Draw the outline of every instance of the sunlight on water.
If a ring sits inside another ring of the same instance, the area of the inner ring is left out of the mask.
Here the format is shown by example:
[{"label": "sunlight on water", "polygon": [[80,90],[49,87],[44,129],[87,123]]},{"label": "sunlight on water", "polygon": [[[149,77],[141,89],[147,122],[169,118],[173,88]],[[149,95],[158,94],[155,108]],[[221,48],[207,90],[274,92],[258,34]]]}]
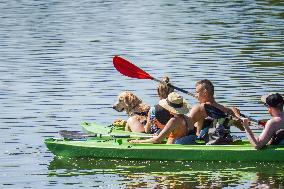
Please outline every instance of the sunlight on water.
[{"label": "sunlight on water", "polygon": [[[138,162],[129,165],[125,162],[110,163],[106,160],[92,161],[87,163],[52,160],[54,156],[48,151],[43,143],[44,139],[50,137],[60,137],[57,133],[59,129],[81,130],[80,122],[85,121],[93,121],[107,125],[117,118],[127,119],[126,114],[113,111],[112,106],[121,91],[128,90],[135,92],[145,103],[153,105],[159,100],[156,94],[156,83],[152,81],[127,78],[116,71],[112,64],[113,55],[121,55],[160,80],[165,75],[170,76],[172,83],[187,90],[194,92],[195,82],[200,79],[207,78],[213,81],[216,89],[216,97],[218,101],[229,106],[238,106],[242,112],[258,119],[269,118],[267,110],[259,101],[260,96],[268,92],[283,92],[284,67],[283,2],[275,0],[245,1],[208,1],[204,0],[190,1],[103,1],[66,1],[48,1],[38,0],[10,1],[0,1],[0,105],[1,155],[0,188],[31,188],[42,187],[71,188],[101,186],[105,188],[157,188],[161,187],[200,188],[217,187],[236,188],[254,188],[262,184],[276,188],[283,187],[283,165],[232,165],[192,163],[146,162]],[[189,96],[184,96],[193,105],[197,101]]]},{"label": "sunlight on water", "polygon": [[[217,187],[232,187],[236,186],[243,187],[256,187],[259,181],[265,182],[271,178],[271,174],[275,177],[274,180],[270,180],[271,186],[277,187],[282,184],[280,177],[283,176],[283,171],[284,165],[277,163],[238,163],[216,162],[169,162],[165,161],[161,162],[157,161],[140,161],[118,160],[111,160],[107,161],[99,159],[60,159],[56,158],[49,164],[49,177],[80,177],[84,175],[102,175],[106,177],[113,175],[119,175],[119,184],[123,187],[148,187],[150,188],[155,186],[166,187],[185,187],[189,188],[199,186],[200,188]],[[98,186],[103,184],[98,182]],[[264,174],[260,172],[267,172]],[[273,172],[270,171],[274,168]]]}]

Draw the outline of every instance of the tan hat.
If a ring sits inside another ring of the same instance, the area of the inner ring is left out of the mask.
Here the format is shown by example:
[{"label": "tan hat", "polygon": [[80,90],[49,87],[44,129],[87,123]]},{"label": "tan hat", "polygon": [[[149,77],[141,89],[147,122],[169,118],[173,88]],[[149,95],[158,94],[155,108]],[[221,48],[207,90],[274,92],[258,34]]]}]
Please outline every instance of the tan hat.
[{"label": "tan hat", "polygon": [[189,112],[189,108],[188,103],[184,100],[182,96],[176,92],[173,92],[168,95],[167,99],[164,99],[159,101],[159,105],[163,107],[165,109],[172,113],[177,114],[185,114]]}]

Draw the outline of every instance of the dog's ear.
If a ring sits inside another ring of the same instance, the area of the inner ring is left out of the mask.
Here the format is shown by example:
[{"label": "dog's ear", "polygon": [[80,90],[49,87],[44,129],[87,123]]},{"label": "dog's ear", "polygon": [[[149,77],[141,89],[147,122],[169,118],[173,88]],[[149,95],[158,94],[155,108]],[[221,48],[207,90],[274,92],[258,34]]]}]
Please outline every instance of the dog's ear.
[{"label": "dog's ear", "polygon": [[128,92],[130,93],[126,93],[128,94],[126,95],[124,101],[125,99],[125,104],[128,108],[133,107],[140,103],[142,103],[142,102],[137,96],[132,93]]},{"label": "dog's ear", "polygon": [[134,95],[132,93],[128,92],[127,92],[124,98],[125,106],[129,107],[128,108],[132,106],[133,98],[134,100]]}]

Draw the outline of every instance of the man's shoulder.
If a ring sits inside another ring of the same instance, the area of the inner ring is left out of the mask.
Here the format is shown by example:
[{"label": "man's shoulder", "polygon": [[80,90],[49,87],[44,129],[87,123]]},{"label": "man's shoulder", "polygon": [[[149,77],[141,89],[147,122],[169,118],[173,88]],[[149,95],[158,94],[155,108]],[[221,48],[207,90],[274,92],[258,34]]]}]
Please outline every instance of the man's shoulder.
[{"label": "man's shoulder", "polygon": [[195,104],[191,107],[194,108],[199,108],[205,105],[202,103],[197,103],[199,104]]},{"label": "man's shoulder", "polygon": [[188,117],[194,118],[192,119],[199,120],[201,115],[201,117],[204,116],[205,113],[204,104],[200,103],[202,104],[195,104],[191,109],[188,115],[190,116]]},{"label": "man's shoulder", "polygon": [[198,103],[200,104],[196,104],[192,106],[191,111],[202,111],[204,108],[204,103]]}]

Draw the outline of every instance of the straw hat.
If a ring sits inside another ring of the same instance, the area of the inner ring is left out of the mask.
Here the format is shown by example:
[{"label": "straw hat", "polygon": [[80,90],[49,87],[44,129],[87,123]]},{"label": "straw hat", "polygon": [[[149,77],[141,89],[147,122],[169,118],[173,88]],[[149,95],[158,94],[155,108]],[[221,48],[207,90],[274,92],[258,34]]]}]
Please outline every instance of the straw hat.
[{"label": "straw hat", "polygon": [[171,113],[178,114],[185,114],[189,112],[189,108],[188,103],[184,100],[182,96],[176,92],[173,92],[168,95],[167,99],[164,99],[159,101],[159,105],[163,107],[165,109],[171,112]]}]

